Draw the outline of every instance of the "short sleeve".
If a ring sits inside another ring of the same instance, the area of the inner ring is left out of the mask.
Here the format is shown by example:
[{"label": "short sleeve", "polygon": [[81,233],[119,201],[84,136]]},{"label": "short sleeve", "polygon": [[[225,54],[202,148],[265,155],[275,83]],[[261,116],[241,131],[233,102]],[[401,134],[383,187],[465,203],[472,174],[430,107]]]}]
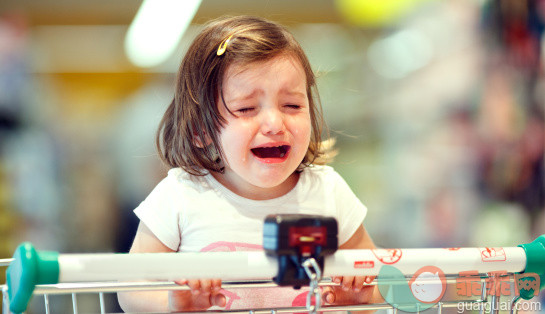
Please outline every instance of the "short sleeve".
[{"label": "short sleeve", "polygon": [[363,221],[367,213],[367,209],[359,199],[353,192],[343,178],[336,172],[334,171],[332,179],[334,186],[338,225],[339,229],[339,246],[348,241],[356,231],[363,223]]},{"label": "short sleeve", "polygon": [[176,199],[178,197],[176,192],[176,181],[170,175],[161,181],[148,196],[134,211],[140,221],[146,225],[160,241],[172,250],[177,251],[179,247],[181,239],[180,233],[179,222],[180,211],[177,209],[180,205],[180,201]]}]

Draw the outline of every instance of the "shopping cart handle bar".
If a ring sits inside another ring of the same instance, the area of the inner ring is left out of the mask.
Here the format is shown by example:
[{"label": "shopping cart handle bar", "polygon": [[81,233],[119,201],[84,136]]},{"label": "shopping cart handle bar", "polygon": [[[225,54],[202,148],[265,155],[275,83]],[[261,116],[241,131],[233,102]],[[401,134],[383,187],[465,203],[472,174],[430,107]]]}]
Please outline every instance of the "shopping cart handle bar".
[{"label": "shopping cart handle bar", "polygon": [[[532,242],[530,243],[518,245],[523,248],[526,254],[526,265],[524,273],[534,273],[540,276],[540,283],[539,287],[540,291],[545,287],[545,235],[541,235]],[[521,289],[520,292],[521,297],[528,300],[534,297],[534,291]]]},{"label": "shopping cart handle bar", "polygon": [[[36,285],[55,284],[62,282],[151,279],[172,280],[172,276],[187,276],[191,274],[195,278],[247,279],[256,277],[269,279],[276,275],[277,261],[261,252],[222,252],[174,254],[168,253],[114,254],[61,254],[54,252],[38,251],[29,243],[22,243],[15,252],[13,261],[7,269],[7,282],[10,310],[15,313],[21,313],[25,311]],[[421,266],[434,265],[443,270],[445,274],[456,274],[463,271],[476,270],[480,273],[503,271],[514,273],[538,274],[540,278],[540,290],[545,287],[545,234],[532,242],[509,248],[501,248],[504,258],[485,255],[494,252],[493,248],[462,248],[454,250],[436,249],[390,249],[368,250],[341,250],[325,258],[324,276],[343,275],[377,275],[384,264],[392,264],[406,275],[414,274]],[[519,290],[522,298],[532,298],[534,291]],[[486,257],[493,257],[493,263],[485,261]],[[180,268],[181,262],[192,266]],[[247,277],[233,278],[239,274]],[[162,267],[156,267],[160,260]],[[216,265],[223,265],[220,270]],[[127,275],[123,273],[136,273]]]},{"label": "shopping cart handle bar", "polygon": [[25,242],[18,247],[14,253],[13,260],[6,271],[6,278],[11,311],[15,313],[21,313],[25,311],[36,285],[49,284],[58,284],[59,274],[58,252],[44,251],[38,252],[31,243]]}]

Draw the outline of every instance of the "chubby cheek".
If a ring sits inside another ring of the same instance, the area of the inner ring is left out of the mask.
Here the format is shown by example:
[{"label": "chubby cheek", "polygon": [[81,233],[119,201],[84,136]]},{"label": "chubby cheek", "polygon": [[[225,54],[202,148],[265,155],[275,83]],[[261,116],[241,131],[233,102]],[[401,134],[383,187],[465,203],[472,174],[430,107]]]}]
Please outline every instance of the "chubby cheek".
[{"label": "chubby cheek", "polygon": [[311,131],[310,132],[310,127],[301,127],[299,128],[295,128],[293,132],[296,137],[304,139],[305,138],[310,139],[310,135]]},{"label": "chubby cheek", "polygon": [[306,151],[308,148],[310,141],[310,137],[311,133],[310,130],[304,129],[298,129],[294,131],[296,138],[297,136],[299,147],[306,152]]},{"label": "chubby cheek", "polygon": [[302,150],[306,153],[307,150],[310,142],[311,132],[311,130],[310,121],[307,123],[300,123],[296,125],[292,128],[292,133],[297,143],[298,149],[298,150]]},{"label": "chubby cheek", "polygon": [[236,159],[243,161],[246,159],[249,152],[248,145],[249,141],[248,132],[248,127],[243,125],[236,125],[232,124],[227,128],[223,129],[220,136],[222,148],[225,155],[224,158],[228,161],[226,162],[232,161],[232,163]]}]

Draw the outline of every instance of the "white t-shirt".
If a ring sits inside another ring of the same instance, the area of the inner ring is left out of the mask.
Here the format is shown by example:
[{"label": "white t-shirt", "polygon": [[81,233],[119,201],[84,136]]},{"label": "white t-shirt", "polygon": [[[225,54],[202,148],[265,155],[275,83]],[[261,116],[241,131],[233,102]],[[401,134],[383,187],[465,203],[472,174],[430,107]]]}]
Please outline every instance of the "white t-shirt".
[{"label": "white t-shirt", "polygon": [[[193,176],[178,168],[171,169],[166,178],[162,180],[144,201],[135,209],[135,213],[160,241],[173,250],[180,252],[237,251],[262,250],[263,225],[265,217],[270,214],[308,214],[335,217],[338,223],[338,233],[339,245],[345,243],[362,224],[367,209],[354,194],[338,173],[328,166],[312,166],[304,168],[296,185],[290,192],[278,198],[267,200],[252,200],[239,196],[222,185],[210,174],[203,176]],[[289,288],[282,288],[283,292],[275,291],[271,296],[270,289],[253,289],[245,292],[240,289],[225,292],[228,301],[225,309],[285,306],[302,306],[305,300],[302,291]]]}]

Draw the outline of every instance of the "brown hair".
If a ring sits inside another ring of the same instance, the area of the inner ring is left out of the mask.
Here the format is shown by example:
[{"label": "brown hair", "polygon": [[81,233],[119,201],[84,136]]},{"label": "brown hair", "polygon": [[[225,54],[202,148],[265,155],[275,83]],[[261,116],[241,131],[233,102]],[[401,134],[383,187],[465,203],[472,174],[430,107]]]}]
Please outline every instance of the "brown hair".
[{"label": "brown hair", "polygon": [[[279,24],[257,17],[245,16],[225,17],[209,22],[194,40],[183,59],[177,74],[175,94],[160,123],[155,142],[161,158],[169,167],[180,167],[189,173],[196,175],[204,175],[206,170],[222,172],[219,160],[223,154],[218,135],[222,126],[226,122],[219,112],[217,100],[223,97],[222,87],[224,75],[228,66],[234,63],[245,64],[268,60],[281,54],[290,54],[302,64],[306,77],[312,130],[310,143],[300,168],[313,164],[324,164],[329,161],[329,142],[322,143],[321,138],[322,132],[325,127],[316,87],[316,79],[309,62],[303,50],[292,34]],[[220,45],[227,47],[223,53],[217,53]],[[204,145],[197,145],[198,141]]]}]

